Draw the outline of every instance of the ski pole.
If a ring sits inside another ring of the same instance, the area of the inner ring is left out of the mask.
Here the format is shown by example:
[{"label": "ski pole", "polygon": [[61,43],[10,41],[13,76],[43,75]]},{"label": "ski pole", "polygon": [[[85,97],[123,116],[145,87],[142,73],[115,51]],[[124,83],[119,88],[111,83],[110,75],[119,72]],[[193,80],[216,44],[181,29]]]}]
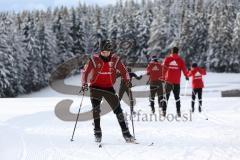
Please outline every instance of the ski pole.
[{"label": "ski pole", "polygon": [[128,93],[129,91],[130,105],[130,114],[132,126],[134,139],[135,137],[135,131],[133,119],[133,97],[132,92],[130,87],[129,86]]},{"label": "ski pole", "polygon": [[74,141],[74,138],[73,140],[75,132],[77,125],[77,124],[79,117],[83,102],[84,97],[85,95],[85,91],[87,90],[84,89],[79,92],[81,93],[82,91],[82,97],[80,105],[77,116],[74,128],[72,135],[71,141]]}]

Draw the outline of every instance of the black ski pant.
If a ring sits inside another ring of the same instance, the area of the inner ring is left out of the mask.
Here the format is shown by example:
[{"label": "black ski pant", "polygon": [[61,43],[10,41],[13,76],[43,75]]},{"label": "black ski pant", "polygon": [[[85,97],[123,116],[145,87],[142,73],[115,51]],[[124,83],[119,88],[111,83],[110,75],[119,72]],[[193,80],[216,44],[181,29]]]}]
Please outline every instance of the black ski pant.
[{"label": "black ski pant", "polygon": [[163,98],[163,82],[161,81],[152,81],[154,82],[150,82],[150,103],[151,107],[154,107],[154,104],[156,93],[158,97],[158,103],[160,108],[162,108]]},{"label": "black ski pant", "polygon": [[100,114],[101,110],[100,106],[103,98],[107,101],[114,113],[115,113],[123,133],[125,133],[129,132],[129,130],[125,121],[125,120],[122,109],[121,108],[119,99],[115,92],[114,88],[113,87],[105,89],[104,87],[104,89],[97,87],[90,87],[90,91],[91,101],[93,109],[94,127],[95,134],[99,132],[101,133],[100,118]]},{"label": "black ski pant", "polygon": [[198,96],[199,103],[199,107],[203,106],[202,105],[202,88],[196,88],[198,89],[193,89],[192,94],[192,108],[194,108],[196,96]]},{"label": "black ski pant", "polygon": [[123,83],[125,82],[121,82],[119,92],[118,96],[119,94],[119,101],[120,99],[120,102],[123,97],[124,93],[127,93],[128,97],[130,96],[129,93],[129,88]]},{"label": "black ski pant", "polygon": [[165,99],[163,102],[163,111],[166,112],[167,108],[168,101],[170,96],[171,92],[173,92],[176,103],[176,107],[177,111],[178,112],[182,111],[179,109],[181,109],[180,94],[180,84],[174,84],[166,83],[164,88],[165,88],[164,100]]}]

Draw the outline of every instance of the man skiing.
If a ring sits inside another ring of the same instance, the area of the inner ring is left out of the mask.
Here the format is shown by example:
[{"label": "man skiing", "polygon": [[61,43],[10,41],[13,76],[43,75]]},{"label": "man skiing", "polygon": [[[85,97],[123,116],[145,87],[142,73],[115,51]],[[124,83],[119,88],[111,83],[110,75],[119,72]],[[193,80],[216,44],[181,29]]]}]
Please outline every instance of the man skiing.
[{"label": "man skiing", "polygon": [[199,106],[198,109],[200,113],[202,110],[202,89],[204,88],[203,75],[206,75],[206,70],[207,69],[198,67],[197,63],[193,63],[192,66],[191,70],[189,71],[188,76],[191,77],[192,81],[192,89],[193,87],[192,96],[192,101],[191,105],[192,109],[192,113],[194,112],[195,108],[194,108],[196,96],[198,95],[199,102]]},{"label": "man skiing", "polygon": [[181,72],[183,72],[186,78],[186,80],[189,80],[188,76],[188,72],[183,59],[178,55],[179,51],[179,49],[178,47],[174,47],[170,55],[166,57],[163,64],[164,68],[165,90],[166,94],[165,101],[163,101],[163,116],[166,116],[167,105],[170,95],[171,91],[173,91],[174,97],[176,101],[176,105],[177,113],[178,117],[181,117],[181,112],[180,93],[180,88]]},{"label": "man skiing", "polygon": [[153,115],[155,112],[155,108],[154,106],[155,96],[157,92],[158,98],[158,102],[160,110],[162,108],[163,94],[163,69],[162,65],[158,60],[156,56],[153,56],[152,59],[148,65],[146,71],[147,69],[147,75],[149,75],[150,93],[150,105]]},{"label": "man skiing", "polygon": [[[82,84],[84,91],[88,86],[88,77],[90,77],[90,96],[93,109],[94,127],[95,142],[101,142],[102,136],[102,132],[100,124],[100,111],[101,113],[100,104],[104,97],[111,107],[117,118],[122,131],[123,136],[126,142],[134,142],[134,137],[130,133],[127,125],[125,121],[124,115],[120,105],[119,99],[115,92],[113,86],[116,80],[116,74],[118,70],[121,74],[121,76],[126,84],[126,86],[130,87],[130,79],[129,74],[121,61],[119,57],[111,52],[111,44],[109,40],[103,40],[100,45],[100,50],[101,50],[99,54],[95,54],[88,62],[83,75]],[[90,74],[91,72],[91,76],[89,76]]]}]

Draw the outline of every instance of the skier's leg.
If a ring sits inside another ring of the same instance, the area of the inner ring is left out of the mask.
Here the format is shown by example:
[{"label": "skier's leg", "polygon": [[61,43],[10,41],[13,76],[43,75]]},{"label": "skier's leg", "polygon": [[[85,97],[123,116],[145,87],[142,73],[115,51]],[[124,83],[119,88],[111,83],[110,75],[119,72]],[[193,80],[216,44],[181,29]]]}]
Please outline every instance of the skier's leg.
[{"label": "skier's leg", "polygon": [[194,112],[195,108],[194,108],[196,96],[196,91],[197,90],[193,89],[192,94],[192,100],[191,105],[192,103],[191,108],[192,106],[192,112]]},{"label": "skier's leg", "polygon": [[123,133],[124,138],[127,137],[132,137],[129,131],[129,129],[125,120],[125,119],[120,103],[118,96],[116,95],[114,90],[113,88],[107,91],[109,91],[109,92],[103,95],[106,100],[110,105],[113,111],[116,115],[117,118],[122,131],[122,135]]},{"label": "skier's leg", "polygon": [[163,87],[162,82],[159,82],[158,91],[157,89],[158,101],[159,107],[162,111],[163,94]]},{"label": "skier's leg", "polygon": [[155,109],[154,105],[155,101],[154,103],[155,99],[155,97],[157,90],[157,89],[155,85],[150,85],[150,97],[149,102],[150,100],[150,106],[153,114],[154,112],[155,114]]},{"label": "skier's leg", "polygon": [[175,84],[173,89],[174,97],[176,101],[176,107],[178,116],[181,117],[181,109],[180,94],[180,84]]},{"label": "skier's leg", "polygon": [[93,108],[92,113],[93,111],[94,125],[94,132],[95,138],[100,140],[102,136],[102,133],[100,123],[100,114],[101,110],[100,109],[100,105],[102,100],[101,91],[97,89],[93,88],[91,88],[90,92],[92,106]]},{"label": "skier's leg", "polygon": [[164,105],[162,105],[163,115],[166,116],[167,105],[170,95],[172,89],[172,85],[168,83],[166,83],[164,88],[165,92],[164,95],[165,93],[164,99],[162,104]]},{"label": "skier's leg", "polygon": [[126,86],[122,85],[122,83],[121,83],[118,96],[119,96],[119,100],[121,101],[123,96],[126,91],[125,87]]},{"label": "skier's leg", "polygon": [[202,89],[201,87],[198,91],[198,95],[199,103],[199,112],[202,112]]}]

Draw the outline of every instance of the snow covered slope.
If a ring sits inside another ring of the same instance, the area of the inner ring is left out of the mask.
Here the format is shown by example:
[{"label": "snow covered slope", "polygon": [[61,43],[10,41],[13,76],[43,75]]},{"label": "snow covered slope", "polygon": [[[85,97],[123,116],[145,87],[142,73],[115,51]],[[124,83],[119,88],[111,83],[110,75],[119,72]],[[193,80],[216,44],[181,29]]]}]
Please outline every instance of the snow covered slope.
[{"label": "snow covered slope", "polygon": [[[126,144],[121,136],[120,129],[114,114],[110,113],[102,117],[103,143],[103,148],[99,148],[94,142],[92,121],[78,123],[74,142],[70,142],[72,131],[74,126],[74,122],[65,122],[60,120],[55,116],[54,111],[55,105],[67,96],[51,90],[50,88],[43,89],[39,92],[13,99],[0,99],[0,160],[80,160],[111,159],[118,160],[127,159],[132,160],[136,159],[141,160],[149,159],[158,160],[221,160],[238,160],[240,156],[240,98],[220,98],[220,90],[240,88],[240,78],[239,74],[223,74],[209,73],[205,79],[207,88],[204,91],[203,106],[205,111],[203,114],[195,113],[192,116],[192,121],[183,122],[156,121],[146,121],[145,116],[150,114],[150,110],[148,98],[137,98],[136,111],[140,110],[141,115],[138,120],[135,116],[135,129],[137,141],[141,144]],[[182,96],[182,113],[189,113],[189,109],[191,101],[190,96]],[[73,96],[74,103],[70,112],[77,112],[80,100],[80,97]],[[175,114],[175,103],[172,96],[169,102],[168,113]],[[79,75],[66,80],[66,83],[78,85]],[[91,109],[89,98],[85,98],[84,103],[83,112]],[[125,112],[129,112],[128,106],[122,101],[122,105]],[[143,90],[148,86],[135,87],[134,91]],[[185,95],[184,90],[185,82],[183,79],[182,84],[182,95]],[[191,94],[191,89],[187,88],[187,95]],[[153,141],[155,145],[149,146]],[[209,120],[205,120],[207,116]],[[132,126],[129,124],[130,130]]]}]

